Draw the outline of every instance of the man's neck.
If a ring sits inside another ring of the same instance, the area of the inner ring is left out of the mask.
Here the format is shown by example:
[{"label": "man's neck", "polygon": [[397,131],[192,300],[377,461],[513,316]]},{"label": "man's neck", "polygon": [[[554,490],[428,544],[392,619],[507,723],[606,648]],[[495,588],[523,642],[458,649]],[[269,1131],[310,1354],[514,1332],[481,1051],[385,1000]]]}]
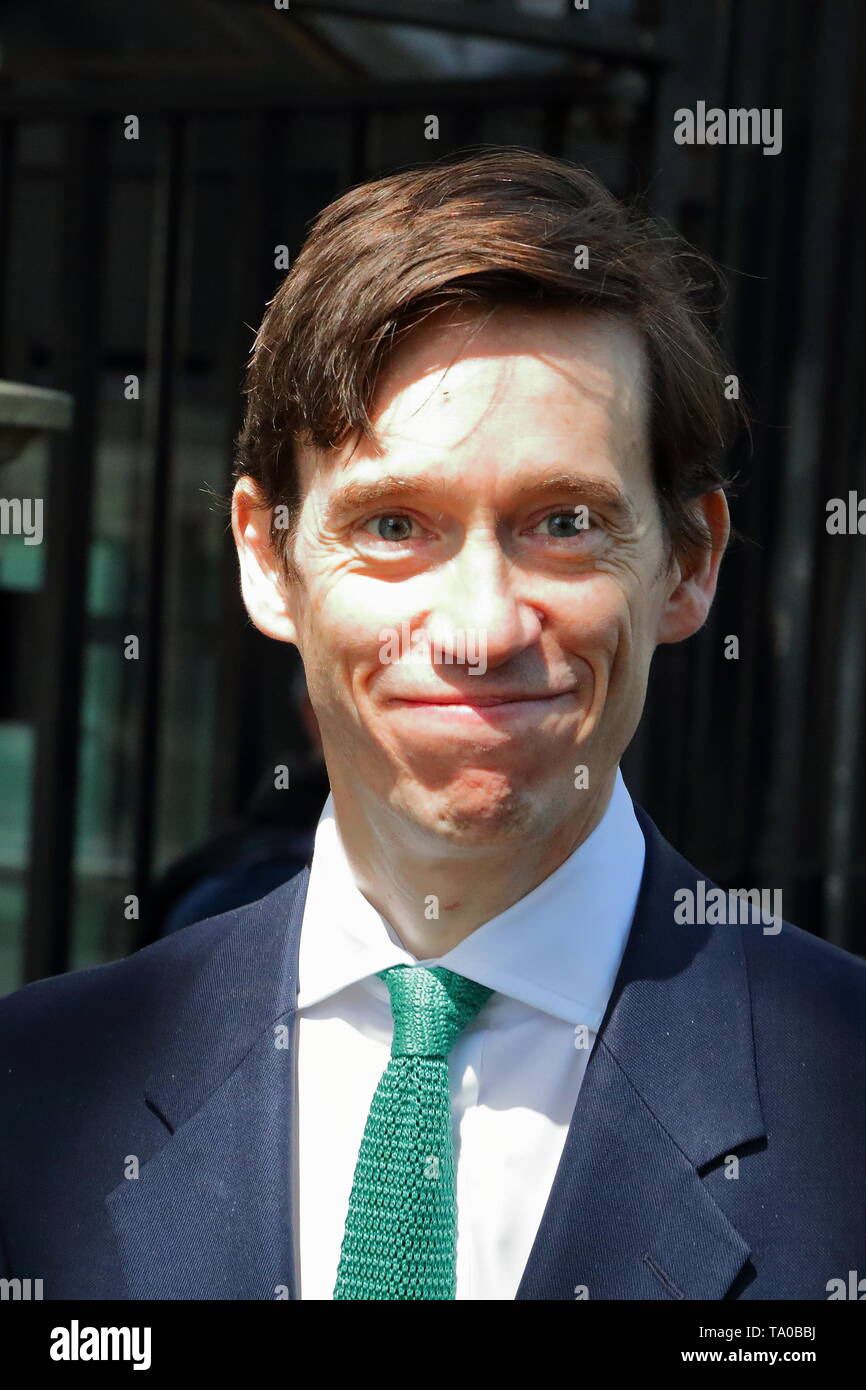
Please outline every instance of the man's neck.
[{"label": "man's neck", "polygon": [[479,927],[527,895],[555,871],[596,828],[609,805],[616,777],[616,768],[594,798],[582,803],[581,815],[560,824],[535,841],[524,836],[519,843],[478,848],[476,853],[457,853],[448,843],[432,843],[428,853],[418,852],[417,837],[396,835],[392,814],[359,816],[357,798],[344,798],[331,782],[338,831],[358,888],[394,930],[405,948],[417,959],[435,958],[452,949]]}]

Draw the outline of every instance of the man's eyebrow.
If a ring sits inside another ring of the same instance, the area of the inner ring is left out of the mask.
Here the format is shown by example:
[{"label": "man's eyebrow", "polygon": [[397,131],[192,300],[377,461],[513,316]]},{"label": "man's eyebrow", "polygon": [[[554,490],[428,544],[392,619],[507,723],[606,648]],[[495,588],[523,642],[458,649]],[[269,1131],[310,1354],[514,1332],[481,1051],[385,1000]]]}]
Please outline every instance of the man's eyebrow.
[{"label": "man's eyebrow", "polygon": [[[386,475],[370,482],[355,481],[345,484],[326,500],[324,521],[328,524],[334,524],[348,515],[384,503],[438,498],[445,499],[454,490],[454,480],[432,475],[417,475],[413,477]],[[517,486],[514,494],[517,499],[523,501],[530,497],[553,493],[567,496],[576,503],[594,504],[605,508],[623,523],[634,521],[635,513],[632,505],[618,486],[607,479],[563,472],[557,472],[526,479]]]},{"label": "man's eyebrow", "polygon": [[386,475],[370,482],[353,481],[342,486],[327,499],[325,507],[325,522],[330,523],[343,518],[350,513],[399,499],[416,499],[447,495],[452,485],[442,478],[429,476],[403,477],[396,475]]},{"label": "man's eyebrow", "polygon": [[520,484],[516,490],[516,495],[521,498],[548,493],[567,495],[573,502],[594,504],[605,508],[612,513],[617,520],[624,522],[635,521],[634,507],[617,484],[607,479],[566,472],[558,472],[535,477]]}]

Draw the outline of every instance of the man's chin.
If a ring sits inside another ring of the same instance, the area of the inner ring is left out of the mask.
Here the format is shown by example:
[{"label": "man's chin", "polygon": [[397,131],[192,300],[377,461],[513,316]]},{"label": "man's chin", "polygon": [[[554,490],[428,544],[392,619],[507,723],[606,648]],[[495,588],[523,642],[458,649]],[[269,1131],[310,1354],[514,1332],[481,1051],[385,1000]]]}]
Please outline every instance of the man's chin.
[{"label": "man's chin", "polygon": [[511,777],[487,771],[477,773],[470,778],[465,774],[456,782],[445,787],[413,786],[402,793],[403,811],[419,830],[453,845],[478,846],[484,844],[494,845],[524,834],[539,814],[538,797],[529,795],[526,784],[516,785]]}]

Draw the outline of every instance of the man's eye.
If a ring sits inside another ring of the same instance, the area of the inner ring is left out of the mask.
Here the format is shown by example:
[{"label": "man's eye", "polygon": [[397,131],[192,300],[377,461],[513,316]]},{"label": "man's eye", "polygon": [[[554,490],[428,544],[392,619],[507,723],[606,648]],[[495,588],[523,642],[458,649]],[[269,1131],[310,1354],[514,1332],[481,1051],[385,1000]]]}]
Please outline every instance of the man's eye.
[{"label": "man's eye", "polygon": [[402,542],[411,538],[411,528],[416,524],[411,517],[401,514],[384,513],[370,519],[362,524],[361,530],[370,530],[378,539]]},{"label": "man's eye", "polygon": [[549,514],[541,520],[532,531],[537,531],[539,527],[551,527],[547,534],[554,538],[564,538],[568,539],[579,535],[594,527],[595,523],[582,507],[570,510],[560,511]]}]

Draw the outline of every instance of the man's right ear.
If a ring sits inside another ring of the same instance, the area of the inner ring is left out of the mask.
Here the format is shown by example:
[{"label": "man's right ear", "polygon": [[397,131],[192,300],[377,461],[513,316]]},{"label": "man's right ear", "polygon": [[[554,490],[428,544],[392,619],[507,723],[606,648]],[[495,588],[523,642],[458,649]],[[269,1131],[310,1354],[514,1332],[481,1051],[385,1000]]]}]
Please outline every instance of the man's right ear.
[{"label": "man's right ear", "polygon": [[278,640],[297,644],[296,624],[289,610],[288,585],[271,541],[271,509],[262,505],[261,493],[254,479],[243,475],[235,485],[232,500],[232,529],[239,559],[242,595],[251,621],[264,634]]}]

